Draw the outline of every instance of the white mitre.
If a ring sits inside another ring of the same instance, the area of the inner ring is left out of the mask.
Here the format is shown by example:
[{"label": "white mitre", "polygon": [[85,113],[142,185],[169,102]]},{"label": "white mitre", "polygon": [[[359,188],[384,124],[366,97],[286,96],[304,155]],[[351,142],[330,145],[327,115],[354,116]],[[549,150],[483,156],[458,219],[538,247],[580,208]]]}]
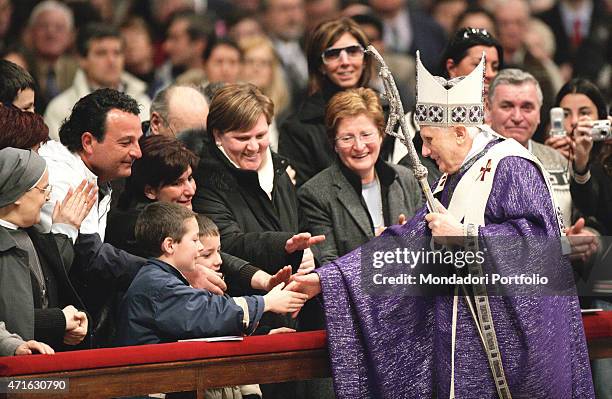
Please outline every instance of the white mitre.
[{"label": "white mitre", "polygon": [[444,78],[431,75],[423,65],[420,59],[419,51],[417,51],[416,58],[417,82],[417,101],[414,119],[419,126],[434,126],[447,127],[456,125],[469,126],[480,125],[484,123],[484,112],[483,101],[484,93],[485,59],[484,53],[478,66],[468,75],[464,77],[452,79],[448,81]]}]

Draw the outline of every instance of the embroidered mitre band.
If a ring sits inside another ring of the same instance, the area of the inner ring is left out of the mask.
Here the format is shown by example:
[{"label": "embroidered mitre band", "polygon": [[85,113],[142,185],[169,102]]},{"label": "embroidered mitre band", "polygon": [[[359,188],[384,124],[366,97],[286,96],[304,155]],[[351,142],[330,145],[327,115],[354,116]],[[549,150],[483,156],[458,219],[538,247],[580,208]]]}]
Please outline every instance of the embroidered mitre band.
[{"label": "embroidered mitre band", "polygon": [[484,113],[483,98],[484,92],[485,58],[484,52],[479,65],[467,76],[449,80],[431,75],[423,65],[418,50],[416,56],[417,82],[417,103],[414,118],[416,123],[420,126],[436,126],[445,127],[457,125],[470,126],[480,125],[484,123]]}]

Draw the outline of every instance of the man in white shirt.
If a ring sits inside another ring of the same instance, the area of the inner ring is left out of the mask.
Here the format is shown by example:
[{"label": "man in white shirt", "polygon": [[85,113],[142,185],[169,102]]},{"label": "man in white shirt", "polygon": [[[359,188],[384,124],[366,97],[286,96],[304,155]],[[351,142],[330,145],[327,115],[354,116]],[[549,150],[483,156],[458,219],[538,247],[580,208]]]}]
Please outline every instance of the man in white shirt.
[{"label": "man in white shirt", "polygon": [[[41,146],[39,152],[46,160],[49,172],[49,182],[53,189],[50,200],[42,207],[40,229],[45,232],[51,231],[51,217],[56,200],[61,201],[69,190],[77,187],[82,180],[96,181],[99,188],[96,203],[81,225],[80,232],[87,234],[97,233],[104,240],[107,214],[110,207],[111,197],[110,181],[130,176],[133,161],[141,157],[141,152],[138,141],[142,134],[138,103],[128,95],[112,89],[99,89],[81,99],[76,103],[70,116],[63,123],[59,132],[61,143],[51,140]],[[63,233],[57,227],[53,226],[54,232]]]}]

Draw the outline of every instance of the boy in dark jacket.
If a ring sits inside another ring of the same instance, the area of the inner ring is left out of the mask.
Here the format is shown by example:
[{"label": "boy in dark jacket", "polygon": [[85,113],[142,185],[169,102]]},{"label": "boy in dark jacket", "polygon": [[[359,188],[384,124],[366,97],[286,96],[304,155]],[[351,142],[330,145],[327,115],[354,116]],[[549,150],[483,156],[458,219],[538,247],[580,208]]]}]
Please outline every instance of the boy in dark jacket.
[{"label": "boy in dark jacket", "polygon": [[301,309],[306,299],[306,295],[282,290],[284,284],[280,284],[264,296],[231,297],[214,295],[207,291],[191,288],[183,273],[194,269],[201,246],[198,235],[199,231],[195,212],[174,203],[157,202],[147,206],[137,220],[135,231],[137,241],[153,255],[137,274],[125,295],[120,306],[119,327],[117,341],[118,345],[133,345],[165,342],[202,337],[249,334],[253,332],[264,311],[286,313]]}]

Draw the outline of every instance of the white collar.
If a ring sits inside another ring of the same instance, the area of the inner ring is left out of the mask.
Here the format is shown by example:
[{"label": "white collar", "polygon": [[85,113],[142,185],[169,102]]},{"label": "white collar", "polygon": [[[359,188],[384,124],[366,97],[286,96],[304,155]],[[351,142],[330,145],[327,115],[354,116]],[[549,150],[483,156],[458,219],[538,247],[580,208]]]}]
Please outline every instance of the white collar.
[{"label": "white collar", "polygon": [[271,150],[269,147],[263,160],[262,164],[258,170],[258,176],[261,187],[271,200],[272,195],[274,180],[274,169],[272,159]]},{"label": "white collar", "polygon": [[[268,147],[267,151],[257,172],[260,186],[266,193],[270,199],[273,188],[274,176],[274,169],[272,160],[271,149]],[[219,145],[218,148],[222,153],[229,161],[232,165],[239,169],[243,169],[238,165],[230,158],[221,145]]]},{"label": "white collar", "polygon": [[16,225],[11,222],[1,219],[0,220],[0,226],[4,227],[10,230],[15,230],[19,229],[19,226]]},{"label": "white collar", "polygon": [[478,127],[480,132],[474,137],[471,148],[461,165],[462,166],[469,160],[474,156],[483,150],[489,142],[496,138],[491,132],[482,125]]}]

